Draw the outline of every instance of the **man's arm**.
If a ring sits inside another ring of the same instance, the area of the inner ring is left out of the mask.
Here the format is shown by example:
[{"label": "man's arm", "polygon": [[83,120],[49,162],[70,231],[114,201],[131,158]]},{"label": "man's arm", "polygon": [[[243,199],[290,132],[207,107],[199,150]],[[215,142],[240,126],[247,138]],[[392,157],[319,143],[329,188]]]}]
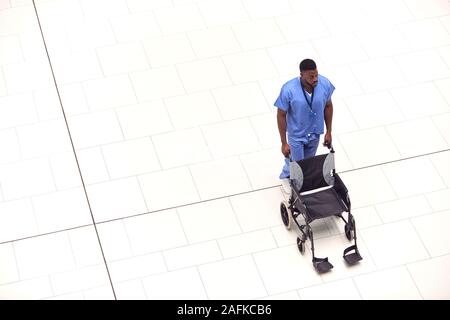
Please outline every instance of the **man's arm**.
[{"label": "man's arm", "polygon": [[287,124],[286,117],[286,112],[278,108],[277,115],[277,120],[278,128],[282,145],[281,147],[281,151],[285,157],[289,157],[290,147],[287,142],[286,135]]},{"label": "man's arm", "polygon": [[326,103],[326,104],[324,112],[324,116],[326,128],[326,132],[324,138],[324,145],[331,145],[332,141],[332,133],[331,135],[332,129],[332,125],[333,109],[333,105],[331,99]]}]

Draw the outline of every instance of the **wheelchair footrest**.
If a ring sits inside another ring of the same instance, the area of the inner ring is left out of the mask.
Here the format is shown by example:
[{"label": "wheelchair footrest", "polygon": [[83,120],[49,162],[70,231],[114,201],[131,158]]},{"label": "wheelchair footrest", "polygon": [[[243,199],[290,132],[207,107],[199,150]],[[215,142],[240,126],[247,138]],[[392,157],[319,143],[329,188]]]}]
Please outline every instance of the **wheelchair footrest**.
[{"label": "wheelchair footrest", "polygon": [[[344,252],[343,257],[346,262],[350,265],[352,265],[359,261],[363,259],[359,253],[358,248],[357,250],[356,244],[345,249]],[[350,253],[350,252],[354,250],[356,252]]]},{"label": "wheelchair footrest", "polygon": [[313,264],[316,270],[320,273],[322,273],[327,272],[333,268],[333,265],[329,262],[327,257],[325,258],[315,258],[314,256],[313,260]]}]

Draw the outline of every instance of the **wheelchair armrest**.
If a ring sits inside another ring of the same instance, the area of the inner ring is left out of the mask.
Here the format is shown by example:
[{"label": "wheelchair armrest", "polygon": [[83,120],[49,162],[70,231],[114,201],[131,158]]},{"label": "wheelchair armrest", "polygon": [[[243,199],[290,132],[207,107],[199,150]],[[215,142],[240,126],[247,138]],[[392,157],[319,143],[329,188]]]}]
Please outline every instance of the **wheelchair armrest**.
[{"label": "wheelchair armrest", "polygon": [[351,204],[350,199],[348,195],[348,190],[342,180],[336,172],[334,175],[335,181],[334,188],[337,193],[347,206],[350,210]]}]

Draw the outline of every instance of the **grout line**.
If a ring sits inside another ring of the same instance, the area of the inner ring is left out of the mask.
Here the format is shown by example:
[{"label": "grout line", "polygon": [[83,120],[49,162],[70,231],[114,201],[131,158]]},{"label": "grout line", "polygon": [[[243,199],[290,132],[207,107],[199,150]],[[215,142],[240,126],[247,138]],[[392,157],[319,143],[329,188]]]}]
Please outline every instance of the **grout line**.
[{"label": "grout line", "polygon": [[412,275],[411,271],[408,266],[410,264],[405,264],[407,265],[404,265],[409,275],[417,290],[423,301],[424,300],[425,300],[424,296],[423,296],[421,291],[415,280],[413,275]]},{"label": "grout line", "polygon": [[363,297],[358,286],[357,285],[356,280],[355,282],[355,277],[357,277],[357,276],[353,276],[351,277],[350,278],[350,279],[352,282],[355,288],[358,293],[358,294],[362,301],[363,300],[365,299]]},{"label": "grout line", "polygon": [[[97,147],[100,153],[103,161],[103,165],[107,173],[109,181],[113,180],[112,179],[108,168],[107,162],[104,155],[103,146],[99,146],[92,149],[95,150]],[[104,181],[102,182],[97,182],[100,183],[104,183]],[[119,180],[121,178],[119,178],[115,180]],[[90,185],[92,185],[91,183]]]},{"label": "grout line", "polygon": [[210,300],[210,298],[206,289],[206,287],[204,283],[204,281],[202,277],[199,269],[198,266],[195,266],[195,268],[198,274],[202,284],[205,294],[207,298],[205,299]]},{"label": "grout line", "polygon": [[33,0],[33,5],[36,17],[39,27],[43,43],[47,56],[51,73],[52,73],[53,80],[58,98],[61,108],[64,119],[71,144],[72,145],[72,149],[75,159],[80,177],[91,216],[93,224],[95,230],[105,266],[111,287],[113,295],[116,301],[117,299],[113,284],[104,252],[98,232],[95,220],[87,192],[85,183],[82,174],[72,137],[69,126],[67,117],[66,116],[58,86],[49,53],[45,39],[43,30],[41,24],[35,0]]},{"label": "grout line", "polygon": [[257,271],[258,277],[259,277],[264,288],[266,292],[266,296],[268,296],[270,295],[268,290],[267,289],[266,285],[257,264],[253,253],[248,254],[250,255]]},{"label": "grout line", "polygon": [[233,212],[234,217],[236,220],[238,224],[241,234],[245,234],[245,233],[242,227],[238,217],[236,213],[235,208],[234,209],[231,199],[230,201],[230,197],[227,198],[227,199],[230,206]]}]

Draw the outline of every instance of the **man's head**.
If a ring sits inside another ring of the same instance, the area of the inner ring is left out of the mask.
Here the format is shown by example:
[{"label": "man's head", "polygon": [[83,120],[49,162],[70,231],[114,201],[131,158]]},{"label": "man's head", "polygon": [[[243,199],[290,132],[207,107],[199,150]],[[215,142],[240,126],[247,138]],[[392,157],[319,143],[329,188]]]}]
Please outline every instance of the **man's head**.
[{"label": "man's head", "polygon": [[300,75],[304,82],[312,87],[316,86],[318,82],[318,73],[316,63],[311,59],[304,59],[300,64],[299,66],[300,70]]}]

